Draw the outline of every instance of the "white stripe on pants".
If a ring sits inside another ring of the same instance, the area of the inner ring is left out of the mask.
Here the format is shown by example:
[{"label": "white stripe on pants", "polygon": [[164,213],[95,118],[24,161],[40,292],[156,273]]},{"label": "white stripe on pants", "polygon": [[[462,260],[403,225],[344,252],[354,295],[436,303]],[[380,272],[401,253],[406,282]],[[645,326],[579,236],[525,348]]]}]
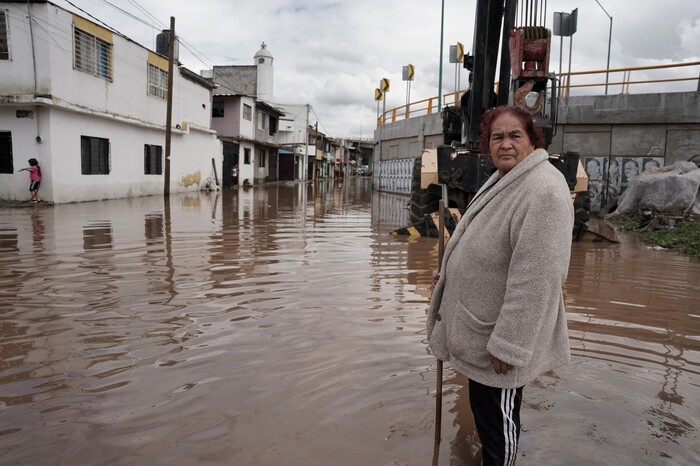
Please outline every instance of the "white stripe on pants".
[{"label": "white stripe on pants", "polygon": [[513,417],[514,402],[516,391],[515,389],[501,389],[501,401],[500,405],[503,419],[503,430],[505,442],[504,466],[511,466],[515,463],[517,448],[517,429]]}]

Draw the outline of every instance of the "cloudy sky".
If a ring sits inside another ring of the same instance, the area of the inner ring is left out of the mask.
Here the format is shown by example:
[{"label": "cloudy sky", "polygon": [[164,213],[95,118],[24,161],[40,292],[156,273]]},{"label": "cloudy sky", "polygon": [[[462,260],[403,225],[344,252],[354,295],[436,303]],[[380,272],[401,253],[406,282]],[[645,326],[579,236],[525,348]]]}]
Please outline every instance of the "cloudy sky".
[{"label": "cloudy sky", "polygon": [[[411,85],[411,102],[438,95],[441,16],[441,0],[197,0],[69,0],[74,4],[140,44],[155,50],[155,36],[173,15],[176,19],[176,32],[184,44],[180,46],[180,60],[186,67],[198,72],[214,65],[250,65],[263,40],[274,57],[274,102],[310,105],[314,108],[310,121],[319,121],[319,129],[334,137],[349,135],[371,137],[375,125],[377,108],[373,93],[381,78],[391,79],[391,89],[386,98],[386,109],[404,105],[406,100],[406,83],[401,80],[402,66],[415,64],[415,80]],[[569,12],[578,7],[578,28],[573,38],[572,71],[597,70],[606,66],[610,21],[605,11],[613,18],[611,68],[700,61],[700,2],[696,0],[551,0],[547,2],[547,26],[551,28],[553,12]],[[455,67],[447,62],[449,46],[461,41],[468,52],[471,48],[476,0],[445,0],[443,76],[443,92],[453,92],[455,87]],[[633,78],[698,77],[700,66],[677,69],[662,76],[638,72]],[[550,71],[559,69],[560,37],[553,37]],[[667,85],[674,90],[695,90],[697,81]],[[563,70],[568,68],[569,40],[564,38]],[[65,0],[52,0],[58,5],[83,15]],[[462,89],[466,86],[467,73],[464,69],[461,78]],[[610,87],[610,93],[620,93],[620,86]],[[610,77],[610,83],[623,77],[619,75]]]}]

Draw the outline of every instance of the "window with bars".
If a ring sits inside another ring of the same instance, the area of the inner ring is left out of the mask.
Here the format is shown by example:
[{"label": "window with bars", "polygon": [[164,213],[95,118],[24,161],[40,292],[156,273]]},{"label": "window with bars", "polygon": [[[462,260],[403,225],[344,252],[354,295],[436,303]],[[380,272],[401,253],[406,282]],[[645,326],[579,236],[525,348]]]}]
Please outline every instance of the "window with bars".
[{"label": "window with bars", "polygon": [[93,35],[74,27],[74,68],[87,73],[103,78],[108,79],[112,79],[112,61],[111,57],[112,49],[112,45],[99,39]]},{"label": "window with bars", "polygon": [[244,104],[243,105],[243,118],[250,121],[252,120],[252,108],[250,105]]},{"label": "window with bars", "polygon": [[7,18],[6,10],[0,10],[0,60],[9,60],[10,57],[9,52],[8,31]]},{"label": "window with bars", "polygon": [[0,131],[0,173],[10,174],[14,173],[13,161],[12,146],[12,141],[11,132],[7,131]]},{"label": "window with bars", "polygon": [[168,73],[160,68],[149,63],[148,66],[148,94],[154,96],[164,99],[167,97],[167,91]]},{"label": "window with bars", "polygon": [[259,151],[259,155],[258,166],[261,167],[265,167],[266,165],[266,153],[265,149],[260,149]]},{"label": "window with bars", "polygon": [[81,171],[83,175],[97,175],[110,173],[109,152],[109,139],[85,136],[81,136]]},{"label": "window with bars", "polygon": [[278,119],[272,116],[270,116],[269,121],[269,134],[272,136],[276,134],[277,133],[278,125]]},{"label": "window with bars", "polygon": [[149,175],[161,175],[162,173],[163,158],[162,155],[162,146],[156,145],[150,145],[146,144],[144,147],[144,174]]},{"label": "window with bars", "polygon": [[224,117],[225,112],[224,110],[225,106],[225,102],[223,101],[214,101],[212,105],[212,117],[217,118]]},{"label": "window with bars", "polygon": [[244,148],[244,164],[249,165],[251,162],[251,149],[249,148]]}]

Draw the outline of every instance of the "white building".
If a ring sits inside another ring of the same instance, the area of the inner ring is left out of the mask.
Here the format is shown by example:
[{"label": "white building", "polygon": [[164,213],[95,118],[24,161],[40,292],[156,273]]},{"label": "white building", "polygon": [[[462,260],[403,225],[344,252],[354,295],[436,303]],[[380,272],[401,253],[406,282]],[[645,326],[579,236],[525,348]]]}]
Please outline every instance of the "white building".
[{"label": "white building", "polygon": [[[167,84],[167,59],[114,32],[47,1],[11,2],[0,0],[0,199],[19,200],[28,199],[28,175],[15,173],[32,157],[38,159],[43,173],[40,198],[58,203],[159,194],[164,192],[164,161]],[[185,68],[174,68],[170,192],[199,190],[221,165],[222,155],[221,145],[210,125],[212,83]]]},{"label": "white building", "polygon": [[[274,82],[273,57],[266,44],[262,43],[255,55],[253,65],[232,65],[214,66],[212,70],[204,70],[202,74],[213,79],[217,86],[214,92],[211,127],[216,130],[223,143],[223,173],[222,180],[224,188],[235,184],[252,184],[265,181],[303,180],[312,178],[311,166],[306,152],[308,137],[308,105],[297,105],[272,103]],[[236,171],[238,179],[234,180],[231,174],[233,167],[237,167]]]}]

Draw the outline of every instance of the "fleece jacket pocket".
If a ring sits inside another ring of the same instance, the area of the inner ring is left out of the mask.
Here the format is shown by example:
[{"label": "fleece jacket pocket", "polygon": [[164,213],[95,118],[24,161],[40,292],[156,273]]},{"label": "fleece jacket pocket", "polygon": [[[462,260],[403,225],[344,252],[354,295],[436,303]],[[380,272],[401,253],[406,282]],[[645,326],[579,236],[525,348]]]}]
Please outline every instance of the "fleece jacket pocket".
[{"label": "fleece jacket pocket", "polygon": [[493,330],[495,323],[484,322],[476,317],[460,303],[457,303],[453,314],[453,319],[448,332],[448,349],[451,355],[471,365],[478,367],[488,367],[490,363],[488,358],[487,345],[490,335]]}]

